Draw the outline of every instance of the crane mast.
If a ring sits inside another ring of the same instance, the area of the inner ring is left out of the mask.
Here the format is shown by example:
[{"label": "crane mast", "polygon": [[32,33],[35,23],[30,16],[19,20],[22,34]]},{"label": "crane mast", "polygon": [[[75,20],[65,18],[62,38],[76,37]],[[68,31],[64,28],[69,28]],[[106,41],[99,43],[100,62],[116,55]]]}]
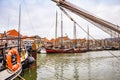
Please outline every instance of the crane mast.
[{"label": "crane mast", "polygon": [[91,14],[87,11],[83,9],[78,7],[67,1],[63,0],[51,0],[53,1],[57,3],[57,4],[60,8],[64,8],[76,14],[89,22],[101,29],[111,35],[112,33],[117,34],[115,33],[120,34],[120,27],[119,26],[104,20],[95,16],[96,15]]}]

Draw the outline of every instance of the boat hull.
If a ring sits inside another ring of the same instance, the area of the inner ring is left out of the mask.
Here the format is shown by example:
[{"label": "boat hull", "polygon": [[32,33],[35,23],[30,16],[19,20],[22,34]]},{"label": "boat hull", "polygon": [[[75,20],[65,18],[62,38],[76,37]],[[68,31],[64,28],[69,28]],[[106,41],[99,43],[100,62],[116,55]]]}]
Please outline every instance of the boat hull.
[{"label": "boat hull", "polygon": [[8,69],[6,69],[0,72],[1,76],[0,74],[0,80],[11,80],[15,79],[19,74],[20,76],[20,74],[22,71],[22,66],[21,66],[17,69],[19,70],[17,70],[14,72],[13,72]]},{"label": "boat hull", "polygon": [[80,53],[88,51],[86,50],[81,50],[77,49],[79,50],[75,49],[77,50],[73,49],[47,49],[46,47],[46,52],[49,53]]}]

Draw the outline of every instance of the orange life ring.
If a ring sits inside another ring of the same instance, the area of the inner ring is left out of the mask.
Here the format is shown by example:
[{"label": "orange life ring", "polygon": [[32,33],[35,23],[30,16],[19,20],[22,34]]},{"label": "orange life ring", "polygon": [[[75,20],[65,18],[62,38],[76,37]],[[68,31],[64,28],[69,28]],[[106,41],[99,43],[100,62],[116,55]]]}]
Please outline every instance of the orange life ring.
[{"label": "orange life ring", "polygon": [[[6,61],[9,69],[10,69],[14,71],[15,71],[20,67],[21,63],[20,57],[17,50],[14,48],[12,48],[8,53],[6,57]],[[15,55],[17,59],[17,62],[14,66],[12,63],[12,56],[11,58],[12,54],[14,54]]]}]

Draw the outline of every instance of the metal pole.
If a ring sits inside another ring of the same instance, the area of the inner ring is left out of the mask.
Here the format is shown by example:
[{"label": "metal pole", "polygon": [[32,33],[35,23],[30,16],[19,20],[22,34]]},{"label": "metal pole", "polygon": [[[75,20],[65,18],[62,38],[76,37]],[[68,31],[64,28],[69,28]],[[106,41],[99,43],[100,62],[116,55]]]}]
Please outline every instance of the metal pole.
[{"label": "metal pole", "polygon": [[21,49],[20,51],[21,47],[21,44],[20,33],[21,21],[21,3],[19,6],[19,20],[18,33],[18,50],[20,53]]},{"label": "metal pole", "polygon": [[74,36],[73,34],[75,42],[74,41],[74,46],[75,48],[77,43],[76,38],[76,25],[74,21],[74,30],[73,28],[74,32],[73,30]]},{"label": "metal pole", "polygon": [[89,25],[87,28],[88,33],[87,38],[87,50],[89,50]]},{"label": "metal pole", "polygon": [[63,17],[61,12],[61,47],[63,47]]},{"label": "metal pole", "polygon": [[57,39],[57,22],[58,14],[56,10],[56,21],[55,32],[55,48],[57,45],[57,41],[56,43]]}]

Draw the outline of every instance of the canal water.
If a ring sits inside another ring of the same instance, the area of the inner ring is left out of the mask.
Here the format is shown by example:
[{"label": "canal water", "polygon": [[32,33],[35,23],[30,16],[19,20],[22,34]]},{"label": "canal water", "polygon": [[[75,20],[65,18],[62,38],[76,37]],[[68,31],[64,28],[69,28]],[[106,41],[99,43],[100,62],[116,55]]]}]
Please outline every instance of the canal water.
[{"label": "canal water", "polygon": [[22,76],[27,80],[120,80],[120,51],[95,51],[91,52],[84,53],[68,54],[37,54],[37,67],[32,67],[34,68],[24,70]]}]

